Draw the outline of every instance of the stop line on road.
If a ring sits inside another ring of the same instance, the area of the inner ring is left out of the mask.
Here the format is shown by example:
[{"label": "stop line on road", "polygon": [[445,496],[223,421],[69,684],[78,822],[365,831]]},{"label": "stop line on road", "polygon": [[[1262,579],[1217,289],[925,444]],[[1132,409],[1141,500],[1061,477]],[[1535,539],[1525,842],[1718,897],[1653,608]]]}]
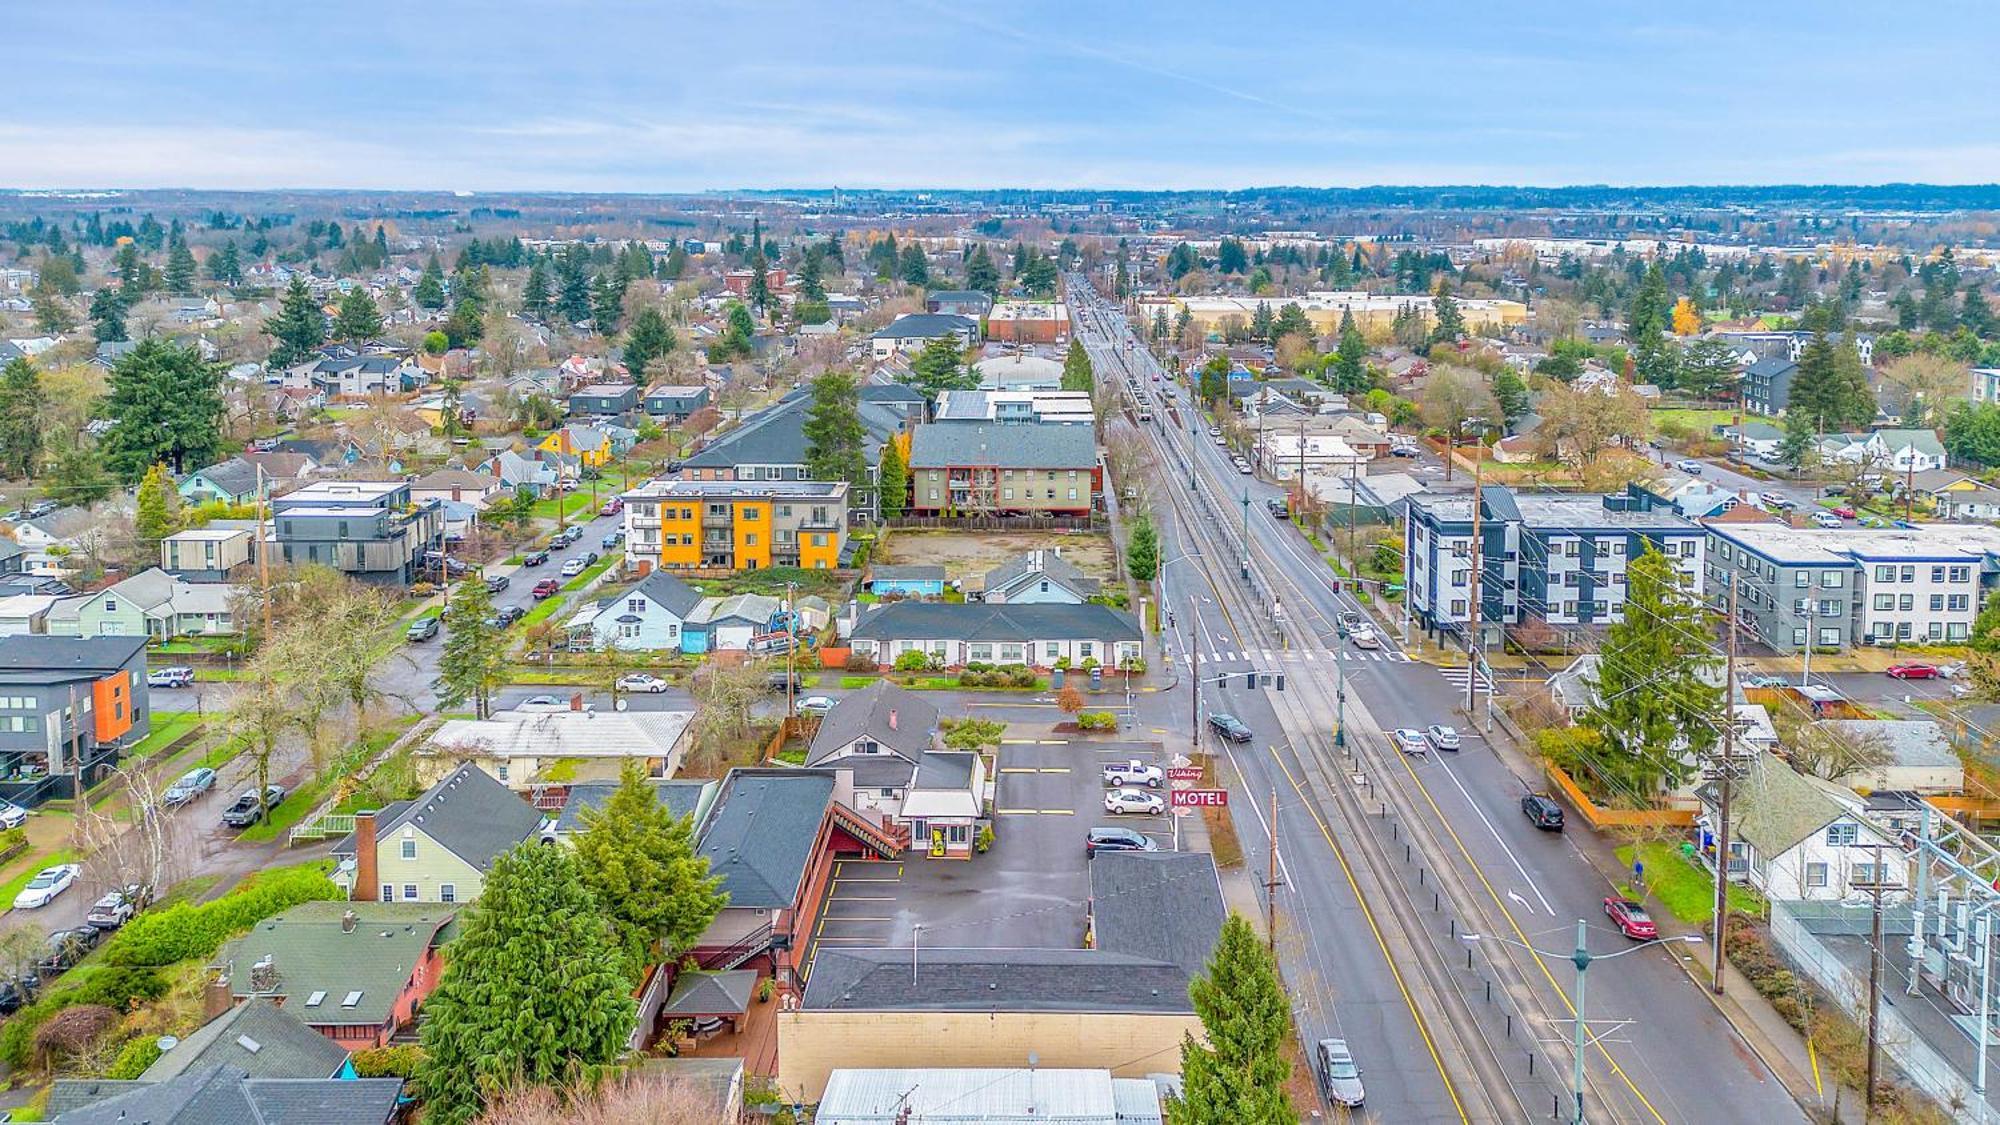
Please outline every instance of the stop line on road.
[{"label": "stop line on road", "polygon": [[[1237,662],[1301,664],[1344,662],[1364,662],[1411,663],[1413,658],[1402,652],[1370,650],[1241,650],[1215,649],[1205,651],[1202,655],[1203,662],[1216,664]],[[1188,651],[1182,648],[1180,656],[1188,660]]]}]

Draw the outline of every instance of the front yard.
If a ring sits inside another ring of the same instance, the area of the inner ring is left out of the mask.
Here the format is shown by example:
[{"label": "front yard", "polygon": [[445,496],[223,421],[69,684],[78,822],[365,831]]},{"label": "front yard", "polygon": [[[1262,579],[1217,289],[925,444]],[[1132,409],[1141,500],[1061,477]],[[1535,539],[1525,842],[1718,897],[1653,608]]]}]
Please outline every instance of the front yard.
[{"label": "front yard", "polygon": [[[1643,864],[1645,886],[1642,893],[1628,883],[1621,886],[1622,892],[1640,899],[1649,894],[1674,917],[1684,923],[1699,924],[1712,919],[1714,899],[1714,879],[1709,870],[1686,859],[1675,844],[1665,841],[1650,841],[1618,847],[1615,852],[1628,874],[1635,859]],[[1732,883],[1729,888],[1729,901],[1733,911],[1755,917],[1763,917],[1765,904],[1755,890],[1740,883]]]}]

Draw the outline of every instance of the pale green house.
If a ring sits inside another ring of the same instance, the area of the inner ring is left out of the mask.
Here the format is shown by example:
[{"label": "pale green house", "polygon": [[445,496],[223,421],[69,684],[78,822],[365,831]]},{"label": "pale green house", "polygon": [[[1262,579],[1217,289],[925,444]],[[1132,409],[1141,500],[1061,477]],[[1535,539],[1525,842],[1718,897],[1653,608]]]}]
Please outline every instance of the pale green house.
[{"label": "pale green house", "polygon": [[238,588],[224,583],[189,583],[155,567],[94,593],[61,600],[50,609],[45,628],[52,635],[88,637],[147,637],[158,642],[182,636],[235,634],[234,609]]},{"label": "pale green house", "polygon": [[332,878],[357,901],[461,903],[475,901],[483,889],[484,877],[497,857],[539,833],[545,816],[491,775],[471,764],[461,764],[414,802],[395,802],[371,813],[357,814],[355,832],[336,845],[333,853],[339,862]]}]

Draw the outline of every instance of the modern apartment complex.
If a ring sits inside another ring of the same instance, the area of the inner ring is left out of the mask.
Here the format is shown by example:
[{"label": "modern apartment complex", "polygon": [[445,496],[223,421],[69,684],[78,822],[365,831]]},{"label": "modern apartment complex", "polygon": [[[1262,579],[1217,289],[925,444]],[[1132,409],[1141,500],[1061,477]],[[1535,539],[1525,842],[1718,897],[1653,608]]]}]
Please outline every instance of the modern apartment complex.
[{"label": "modern apartment complex", "polygon": [[415,502],[408,481],[327,480],[311,483],[272,501],[278,557],[290,565],[313,563],[329,566],[361,581],[408,584],[418,578],[426,552],[441,546],[443,531],[442,507],[437,501]]},{"label": "modern apartment complex", "polygon": [[2000,580],[2000,528],[1974,524],[1924,525],[1906,529],[1797,528],[1779,524],[1717,524],[1709,525],[1707,594],[1718,606],[1732,583],[1738,588],[1738,617],[1742,627],[1776,652],[1796,652],[1811,644],[1819,650],[1844,650],[1857,644],[1960,643],[1968,637],[1986,590]]},{"label": "modern apartment complex", "polygon": [[66,637],[18,635],[0,639],[0,778],[0,797],[24,806],[71,796],[78,776],[87,787],[118,761],[120,749],[143,739],[150,730],[145,637]]},{"label": "modern apartment complex", "polygon": [[[1628,560],[1650,547],[1668,556],[1698,594],[1703,578],[1704,529],[1637,488],[1618,494],[1519,494],[1502,485],[1479,489],[1481,618],[1486,642],[1494,641],[1500,627],[1537,619],[1557,627],[1600,626],[1621,617]],[[1409,497],[1406,521],[1405,583],[1410,610],[1424,628],[1437,633],[1463,633],[1470,616],[1474,495],[1467,493],[1421,493]]]},{"label": "modern apartment complex", "polygon": [[828,569],[839,567],[848,532],[848,482],[840,481],[654,480],[624,494],[627,562],[643,573],[656,569],[761,569],[777,566]]},{"label": "modern apartment complex", "polygon": [[948,513],[977,514],[1088,515],[1102,486],[1093,427],[1047,423],[966,422],[921,425],[914,434],[909,462],[912,491],[910,511],[921,516]]}]

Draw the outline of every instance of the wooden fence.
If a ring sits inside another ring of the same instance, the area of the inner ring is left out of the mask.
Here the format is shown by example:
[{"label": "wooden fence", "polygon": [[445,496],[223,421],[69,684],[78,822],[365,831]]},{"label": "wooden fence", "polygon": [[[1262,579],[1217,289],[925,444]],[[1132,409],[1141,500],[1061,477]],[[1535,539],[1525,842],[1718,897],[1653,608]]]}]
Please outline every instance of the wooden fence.
[{"label": "wooden fence", "polygon": [[1596,829],[1657,830],[1672,830],[1690,828],[1694,822],[1694,810],[1677,808],[1642,810],[1606,809],[1593,802],[1560,766],[1544,761],[1543,768],[1551,782],[1571,805]]},{"label": "wooden fence", "polygon": [[988,515],[936,516],[900,516],[884,520],[884,524],[890,528],[916,530],[953,530],[1003,532],[1012,531],[1093,531],[1107,529],[1109,520],[1103,515],[1094,513],[1087,516],[1006,516]]}]

